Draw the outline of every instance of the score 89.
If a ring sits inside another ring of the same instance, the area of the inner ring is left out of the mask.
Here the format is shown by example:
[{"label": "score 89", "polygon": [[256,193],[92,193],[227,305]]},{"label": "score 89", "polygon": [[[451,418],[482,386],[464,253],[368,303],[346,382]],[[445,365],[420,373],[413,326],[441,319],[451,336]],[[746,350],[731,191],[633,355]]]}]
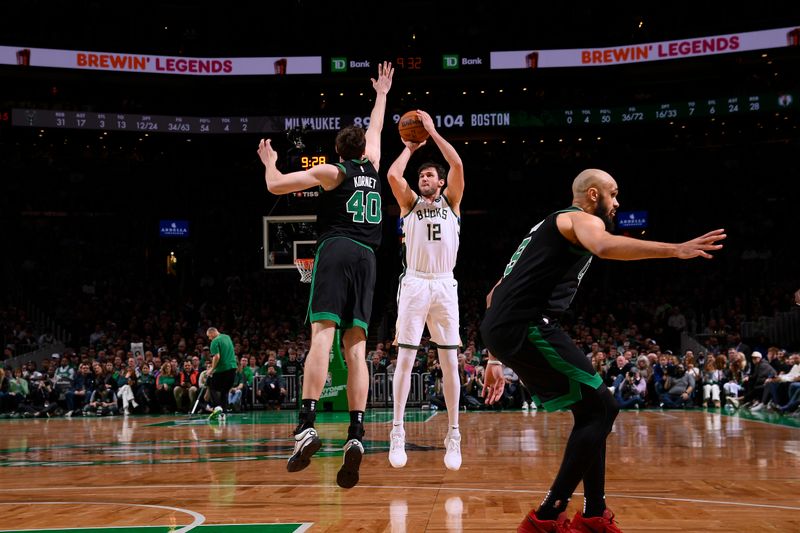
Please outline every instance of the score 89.
[{"label": "score 89", "polygon": [[[354,117],[353,124],[358,127],[368,128],[370,123],[370,116],[364,117]],[[395,124],[399,123],[401,116],[397,114],[392,115],[392,119]]]}]

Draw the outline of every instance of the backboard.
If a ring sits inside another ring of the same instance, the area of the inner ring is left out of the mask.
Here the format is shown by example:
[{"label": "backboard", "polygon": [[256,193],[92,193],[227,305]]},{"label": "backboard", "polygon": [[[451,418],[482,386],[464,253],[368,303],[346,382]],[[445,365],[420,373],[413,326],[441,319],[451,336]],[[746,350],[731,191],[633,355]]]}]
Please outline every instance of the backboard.
[{"label": "backboard", "polygon": [[263,216],[264,264],[264,269],[295,269],[294,260],[298,258],[314,258],[317,239],[316,220],[316,215],[289,215],[287,216]]}]

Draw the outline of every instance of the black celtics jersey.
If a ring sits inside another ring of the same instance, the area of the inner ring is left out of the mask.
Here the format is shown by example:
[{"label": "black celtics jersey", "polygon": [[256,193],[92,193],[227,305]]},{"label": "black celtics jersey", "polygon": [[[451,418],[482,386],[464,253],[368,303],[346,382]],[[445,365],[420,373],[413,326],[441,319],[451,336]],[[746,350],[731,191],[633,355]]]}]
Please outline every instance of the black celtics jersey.
[{"label": "black celtics jersey", "polygon": [[517,328],[522,335],[529,323],[538,321],[543,316],[557,317],[568,309],[582,278],[591,263],[592,256],[590,252],[569,242],[558,230],[556,219],[558,214],[580,210],[576,206],[551,214],[534,226],[520,244],[505,269],[502,280],[493,293],[491,307],[487,310],[482,330],[493,331],[501,335],[491,334],[492,337],[505,337],[506,342],[517,343],[524,338],[514,334]]},{"label": "black celtics jersey", "polygon": [[375,249],[380,245],[382,233],[382,211],[381,182],[378,172],[368,159],[345,161],[336,165],[345,175],[344,181],[337,187],[329,191],[321,190],[317,223],[318,233],[318,243],[333,237],[347,237]]}]

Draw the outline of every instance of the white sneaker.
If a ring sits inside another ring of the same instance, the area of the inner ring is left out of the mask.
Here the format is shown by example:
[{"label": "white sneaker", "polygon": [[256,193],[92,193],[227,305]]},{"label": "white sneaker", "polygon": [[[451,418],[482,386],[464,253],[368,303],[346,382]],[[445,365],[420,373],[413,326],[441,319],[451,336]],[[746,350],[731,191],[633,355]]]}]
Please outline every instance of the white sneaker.
[{"label": "white sneaker", "polygon": [[444,458],[444,462],[447,469],[456,471],[459,470],[462,462],[460,443],[461,439],[460,433],[457,431],[449,431],[447,436],[444,441],[446,452]]},{"label": "white sneaker", "polygon": [[753,412],[763,410],[764,408],[765,407],[763,403],[756,403],[750,407],[750,411]]},{"label": "white sneaker", "polygon": [[407,461],[407,455],[405,451],[405,433],[401,426],[397,426],[390,431],[390,441],[389,460],[391,465],[395,468],[401,468],[405,466]]},{"label": "white sneaker", "polygon": [[529,408],[529,404],[527,402],[523,402],[521,409],[524,411],[527,411]]},{"label": "white sneaker", "polygon": [[289,459],[287,465],[287,469],[290,473],[302,470],[307,467],[310,463],[311,456],[319,450],[321,446],[321,441],[315,429],[313,428],[308,428],[294,436],[295,442],[293,455]]},{"label": "white sneaker", "polygon": [[364,453],[364,449],[362,443],[356,439],[350,439],[344,446],[343,462],[337,475],[337,483],[340,487],[348,489],[353,487],[359,482],[359,469]]},{"label": "white sneaker", "polygon": [[223,410],[221,406],[216,406],[211,412],[209,416],[209,420],[213,420],[220,416],[219,415],[223,414]]}]

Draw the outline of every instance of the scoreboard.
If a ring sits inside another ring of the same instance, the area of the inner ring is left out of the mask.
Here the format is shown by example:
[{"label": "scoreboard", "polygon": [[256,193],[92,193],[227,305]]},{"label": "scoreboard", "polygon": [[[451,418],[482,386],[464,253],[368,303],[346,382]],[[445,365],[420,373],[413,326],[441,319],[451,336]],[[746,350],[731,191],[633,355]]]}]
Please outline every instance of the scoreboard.
[{"label": "scoreboard", "polygon": [[[537,111],[490,109],[485,111],[465,110],[449,113],[431,113],[437,128],[453,130],[553,127],[571,127],[685,120],[704,117],[727,117],[792,112],[798,105],[796,93],[781,93],[697,99],[679,102],[650,103],[609,107],[570,107]],[[226,116],[208,117],[117,113],[103,113],[14,108],[11,112],[11,125],[25,127],[82,130],[129,131],[149,133],[212,134],[277,133],[300,127],[316,131],[336,131],[350,124],[365,127],[369,126],[369,117],[352,115],[304,116]],[[395,124],[399,123],[400,115],[396,113],[390,117]]]}]

